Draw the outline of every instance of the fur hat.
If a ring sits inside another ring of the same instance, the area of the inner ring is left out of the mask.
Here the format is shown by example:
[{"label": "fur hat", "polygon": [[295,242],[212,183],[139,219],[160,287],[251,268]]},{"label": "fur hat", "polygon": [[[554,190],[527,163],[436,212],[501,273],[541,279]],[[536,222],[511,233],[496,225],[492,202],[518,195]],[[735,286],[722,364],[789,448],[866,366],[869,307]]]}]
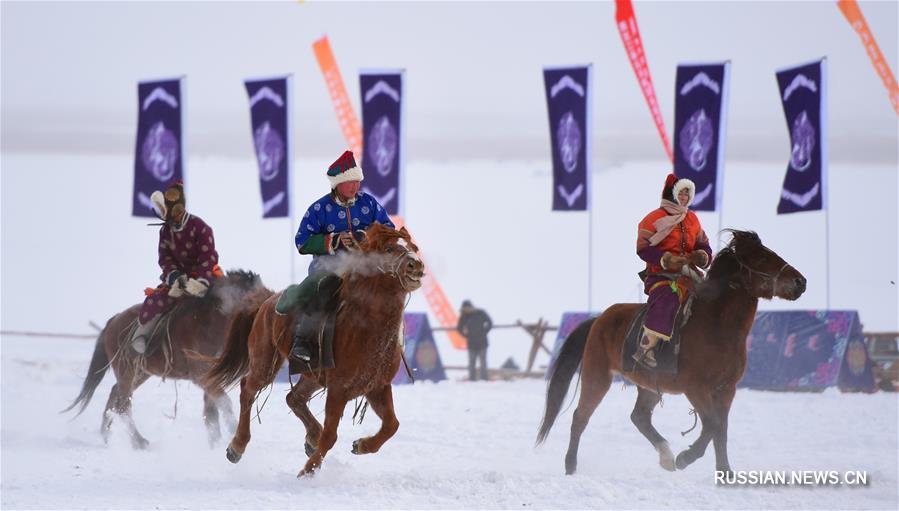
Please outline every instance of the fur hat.
[{"label": "fur hat", "polygon": [[340,183],[352,181],[362,181],[364,178],[361,167],[357,166],[352,152],[347,150],[330,166],[327,172],[327,176],[333,190]]},{"label": "fur hat", "polygon": [[678,179],[673,173],[667,175],[662,194],[662,198],[669,200],[673,202],[677,203],[677,196],[680,191],[687,188],[689,195],[688,206],[692,203],[695,196],[695,185],[692,180],[685,178]]},{"label": "fur hat", "polygon": [[156,191],[151,194],[150,200],[160,217],[165,221],[173,221],[175,217],[180,217],[185,210],[185,198],[183,188],[183,183],[179,180],[171,184],[164,192]]}]

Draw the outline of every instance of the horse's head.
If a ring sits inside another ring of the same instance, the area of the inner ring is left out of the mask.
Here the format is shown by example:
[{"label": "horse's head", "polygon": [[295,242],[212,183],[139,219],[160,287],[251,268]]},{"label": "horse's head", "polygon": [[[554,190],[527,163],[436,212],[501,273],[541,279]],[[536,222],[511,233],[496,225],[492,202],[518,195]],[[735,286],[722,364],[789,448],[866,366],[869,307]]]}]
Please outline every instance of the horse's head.
[{"label": "horse's head", "polygon": [[367,230],[365,239],[360,246],[361,251],[367,256],[376,255],[379,262],[378,268],[381,272],[395,277],[404,290],[408,292],[414,291],[421,287],[421,280],[424,275],[424,265],[418,255],[418,247],[412,242],[411,237],[407,230],[403,226],[399,231],[382,224],[375,223]]},{"label": "horse's head", "polygon": [[710,280],[723,273],[731,274],[742,283],[751,296],[770,299],[776,297],[790,300],[797,300],[806,289],[806,278],[777,254],[765,246],[755,232],[749,231],[728,230],[733,236],[728,246],[719,252],[709,273]]}]

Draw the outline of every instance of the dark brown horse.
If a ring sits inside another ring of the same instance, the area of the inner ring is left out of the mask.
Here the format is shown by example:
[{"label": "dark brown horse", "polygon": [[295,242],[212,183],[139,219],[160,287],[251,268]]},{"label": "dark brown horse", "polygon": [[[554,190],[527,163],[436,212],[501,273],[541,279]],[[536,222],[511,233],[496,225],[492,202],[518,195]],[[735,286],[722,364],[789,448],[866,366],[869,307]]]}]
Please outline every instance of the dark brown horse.
[{"label": "dark brown horse", "polygon": [[[578,444],[589,419],[609,388],[615,372],[638,385],[638,397],[630,419],[660,454],[660,465],[667,470],[683,469],[703,455],[709,442],[714,441],[717,470],[730,471],[727,453],[728,415],[738,382],[742,377],[747,363],[746,339],[753,323],[759,298],[771,299],[775,296],[789,300],[797,300],[806,289],[806,278],[763,244],[754,232],[730,231],[733,235],[731,242],[716,257],[704,282],[697,286],[692,307],[692,316],[682,330],[682,340],[677,374],[658,374],[642,371],[622,372],[622,348],[627,329],[641,304],[616,304],[605,310],[599,317],[585,321],[572,332],[561,349],[548,388],[545,414],[538,434],[537,443],[544,441],[558,414],[574,374],[580,364],[582,385],[578,406],[574,413],[569,446],[565,460],[566,474],[576,471]],[[699,438],[675,459],[668,443],[651,424],[651,413],[662,397],[658,392],[686,395],[702,422],[702,429]]]},{"label": "dark brown horse", "polygon": [[[98,337],[92,359],[80,393],[75,400],[63,413],[79,406],[78,416],[84,411],[109,367],[113,369],[116,378],[103,414],[101,429],[104,441],[108,441],[114,416],[119,415],[129,427],[132,444],[135,448],[144,448],[149,444],[137,429],[131,414],[132,393],[152,375],[168,378],[190,380],[199,385],[210,364],[196,355],[214,358],[220,354],[233,319],[246,321],[246,309],[254,309],[273,293],[263,286],[258,276],[250,272],[232,271],[217,280],[203,298],[188,297],[181,299],[170,312],[159,320],[146,356],[139,356],[130,346],[131,335],[136,327],[140,304],[132,306],[110,318]],[[219,415],[220,409],[233,428],[234,419],[229,399],[221,390],[204,388],[204,416],[211,445],[220,438]]]},{"label": "dark brown horse", "polygon": [[[337,313],[333,344],[335,368],[304,374],[287,396],[288,405],[306,427],[306,453],[309,457],[299,476],[310,474],[320,467],[324,457],[336,441],[338,424],[348,401],[363,395],[382,422],[380,430],[373,436],[353,441],[353,454],[375,453],[397,431],[399,424],[394,411],[391,383],[401,363],[403,311],[408,294],[422,286],[423,265],[416,254],[418,250],[404,227],[399,231],[374,223],[358,250],[341,254],[341,268],[337,271],[343,279],[338,292],[341,305]],[[250,329],[235,324],[240,332],[231,334],[225,352],[206,378],[209,387],[225,388],[240,379],[240,414],[237,430],[227,449],[227,458],[235,464],[240,460],[250,439],[251,406],[261,390],[272,382],[290,350],[292,339],[292,326],[298,312],[281,315],[274,310],[281,293],[265,301],[259,309]],[[307,407],[314,393],[321,388],[327,388],[324,428]]]}]

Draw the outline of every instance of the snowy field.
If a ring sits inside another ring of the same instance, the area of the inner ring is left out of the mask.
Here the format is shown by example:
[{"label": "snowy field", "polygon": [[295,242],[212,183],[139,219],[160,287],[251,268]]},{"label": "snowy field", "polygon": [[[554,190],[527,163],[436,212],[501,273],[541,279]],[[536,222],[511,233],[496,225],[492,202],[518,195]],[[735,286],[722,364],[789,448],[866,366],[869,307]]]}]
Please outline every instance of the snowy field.
[{"label": "snowy field", "polygon": [[[532,448],[544,401],[544,384],[540,381],[472,383],[456,381],[395,387],[395,402],[402,427],[378,454],[358,457],[349,453],[352,440],[372,433],[379,423],[371,412],[361,426],[351,424],[351,406],[344,415],[337,444],[316,476],[298,481],[294,476],[304,462],[301,426],[283,401],[287,385],[275,385],[259,422],[252,423],[253,438],[240,465],[231,465],[224,457],[225,442],[209,448],[201,415],[203,394],[190,384],[152,379],[135,393],[134,414],[138,426],[151,443],[149,451],[132,451],[123,424],[115,422],[109,446],[99,436],[100,416],[113,379],[108,374],[85,413],[76,419],[57,413],[77,394],[92,351],[92,341],[2,338],[2,509],[190,508],[195,509],[325,508],[580,509],[588,508],[897,509],[897,403],[896,394],[846,395],[831,390],[821,394],[784,394],[739,390],[731,413],[729,449],[736,470],[867,470],[868,487],[715,487],[713,450],[683,472],[669,473],[658,467],[656,453],[628,420],[635,396],[633,387],[613,386],[581,440],[579,473],[565,477],[563,463],[572,408],[561,415],[545,446]],[[677,453],[697,437],[698,429],[682,438],[679,433],[692,425],[688,403],[681,396],[669,396],[655,413],[655,423]],[[324,400],[317,398],[311,408],[321,415]],[[170,419],[178,385],[177,415]]]}]

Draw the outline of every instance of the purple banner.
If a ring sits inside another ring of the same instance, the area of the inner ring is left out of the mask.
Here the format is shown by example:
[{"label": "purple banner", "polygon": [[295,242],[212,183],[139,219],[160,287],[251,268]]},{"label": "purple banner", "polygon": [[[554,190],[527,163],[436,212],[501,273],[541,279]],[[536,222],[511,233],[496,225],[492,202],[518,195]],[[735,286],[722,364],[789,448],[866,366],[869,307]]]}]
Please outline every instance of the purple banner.
[{"label": "purple banner", "polygon": [[677,177],[691,179],[696,185],[695,197],[690,209],[705,211],[714,211],[719,207],[722,194],[726,115],[729,79],[729,62],[716,64],[679,65],[677,69],[675,97],[674,169]]},{"label": "purple banner", "polygon": [[183,152],[181,78],[168,80],[142,82],[138,83],[138,125],[135,155],[132,215],[140,217],[157,217],[150,200],[150,195],[155,191],[161,190],[174,181],[183,179]]},{"label": "purple banner", "polygon": [[[436,382],[447,379],[426,313],[404,313],[404,350],[405,358],[416,381],[428,380]],[[401,364],[392,381],[393,384],[399,384],[412,383],[408,376],[405,366]]]},{"label": "purple banner", "polygon": [[590,66],[566,68],[544,68],[545,88],[548,110],[553,162],[553,210],[570,211],[582,211],[587,209],[589,194],[590,122],[589,93]]},{"label": "purple banner", "polygon": [[776,72],[779,89],[790,137],[791,151],[780,199],[777,210],[778,214],[817,210],[825,208],[826,186],[826,155],[825,140],[826,119],[825,60],[815,62]]},{"label": "purple banner", "polygon": [[747,339],[748,365],[739,386],[764,390],[821,390],[836,385],[843,391],[876,391],[871,362],[865,345],[858,313],[854,311],[777,311],[757,313],[751,332]]},{"label": "purple banner", "polygon": [[403,75],[402,71],[383,72],[360,72],[363,138],[363,154],[361,163],[364,173],[362,189],[376,198],[390,216],[402,213],[401,195],[402,179],[402,111]]},{"label": "purple banner", "polygon": [[251,129],[258,166],[262,201],[263,218],[289,217],[289,192],[291,157],[289,111],[289,77],[267,79],[246,80],[245,85],[249,99],[251,118]]}]

